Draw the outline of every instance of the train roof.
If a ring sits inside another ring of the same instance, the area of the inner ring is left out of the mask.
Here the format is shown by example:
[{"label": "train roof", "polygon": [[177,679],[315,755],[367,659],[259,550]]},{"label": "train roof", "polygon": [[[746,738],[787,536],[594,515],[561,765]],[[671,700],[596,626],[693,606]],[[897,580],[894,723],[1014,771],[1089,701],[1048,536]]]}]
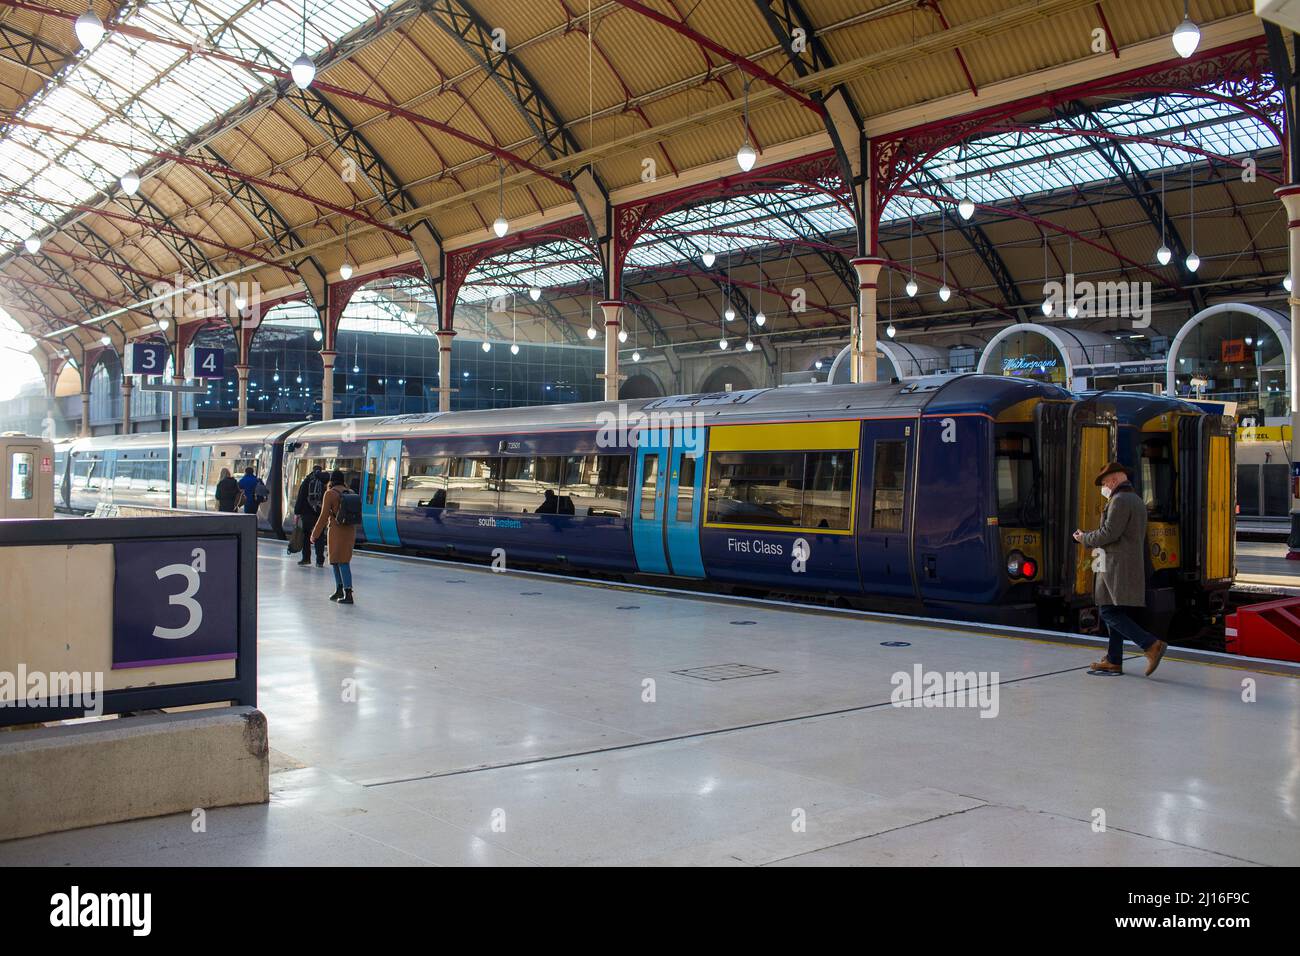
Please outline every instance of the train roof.
[{"label": "train roof", "polygon": [[1111,390],[1107,391],[1092,390],[1078,393],[1079,397],[1096,401],[1100,403],[1112,405],[1121,425],[1141,425],[1158,415],[1176,412],[1187,414],[1206,414],[1204,409],[1180,398],[1141,392]]},{"label": "train roof", "polygon": [[[925,376],[900,382],[831,385],[822,383],[736,391],[602,402],[531,406],[504,409],[434,412],[381,417],[192,430],[179,433],[178,448],[202,444],[257,444],[284,436],[296,442],[333,442],[341,440],[345,426],[355,430],[356,440],[404,437],[419,434],[474,434],[529,430],[597,429],[604,422],[634,424],[635,415],[673,416],[698,413],[705,424],[740,424],[759,421],[870,417],[911,417],[921,413],[982,413],[991,415],[1028,398],[1070,399],[1070,393],[1056,386],[1021,378],[972,374]],[[165,431],[79,439],[71,444],[74,452],[107,448],[156,447],[167,442]]]}]

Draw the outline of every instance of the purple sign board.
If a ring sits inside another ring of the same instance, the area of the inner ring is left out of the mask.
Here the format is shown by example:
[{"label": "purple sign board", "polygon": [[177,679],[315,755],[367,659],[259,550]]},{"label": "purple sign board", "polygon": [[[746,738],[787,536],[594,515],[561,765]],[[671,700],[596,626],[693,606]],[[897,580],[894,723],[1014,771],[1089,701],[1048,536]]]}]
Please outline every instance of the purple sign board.
[{"label": "purple sign board", "polygon": [[237,657],[239,614],[239,553],[235,537],[196,539],[158,539],[114,542],[115,562],[112,669],[119,669],[212,660],[232,660]]}]

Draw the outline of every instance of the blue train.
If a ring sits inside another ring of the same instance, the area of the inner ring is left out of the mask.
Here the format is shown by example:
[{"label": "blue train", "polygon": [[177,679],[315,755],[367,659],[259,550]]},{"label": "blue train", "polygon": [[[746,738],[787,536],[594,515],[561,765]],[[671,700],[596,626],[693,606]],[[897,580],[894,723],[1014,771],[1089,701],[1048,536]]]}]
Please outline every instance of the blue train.
[{"label": "blue train", "polygon": [[[479,561],[501,556],[509,566],[664,582],[743,594],[790,595],[882,610],[1065,628],[1088,627],[1092,592],[1091,559],[1069,539],[1074,527],[1095,528],[1104,503],[1091,480],[1109,458],[1128,456],[1153,512],[1151,540],[1164,548],[1163,576],[1153,577],[1152,608],[1192,608],[1204,618],[1220,611],[1232,577],[1232,433],[1229,425],[1184,402],[1123,394],[1078,396],[1052,385],[1012,378],[964,375],[865,385],[812,385],[639,400],[191,431],[181,434],[177,462],[178,502],[185,509],[214,510],[213,489],[223,466],[237,476],[250,465],[273,492],[258,514],[262,530],[283,537],[292,529],[295,490],[314,464],[342,470],[364,501],[363,539],[369,545]],[[161,433],[81,439],[59,449],[57,489],[66,509],[88,512],[101,502],[167,505],[168,451]]]}]

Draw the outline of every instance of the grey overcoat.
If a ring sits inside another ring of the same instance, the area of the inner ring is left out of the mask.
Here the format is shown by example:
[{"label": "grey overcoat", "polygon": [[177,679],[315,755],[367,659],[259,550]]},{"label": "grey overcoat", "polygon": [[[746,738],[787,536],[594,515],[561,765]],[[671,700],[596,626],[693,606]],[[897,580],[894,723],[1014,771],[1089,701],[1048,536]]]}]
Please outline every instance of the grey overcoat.
[{"label": "grey overcoat", "polygon": [[[1116,488],[1106,507],[1100,527],[1083,535],[1082,543],[1087,550],[1102,548],[1103,554],[1099,572],[1095,575],[1094,598],[1097,605],[1115,605],[1129,607],[1145,606],[1145,565],[1147,510],[1144,502],[1129,483]],[[1084,559],[1093,560],[1088,553]]]}]

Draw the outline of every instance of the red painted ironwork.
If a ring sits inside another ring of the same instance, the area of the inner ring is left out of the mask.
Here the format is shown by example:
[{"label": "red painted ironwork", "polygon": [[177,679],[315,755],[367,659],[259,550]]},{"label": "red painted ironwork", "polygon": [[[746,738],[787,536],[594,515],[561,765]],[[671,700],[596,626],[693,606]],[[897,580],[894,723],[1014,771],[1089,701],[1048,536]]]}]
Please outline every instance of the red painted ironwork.
[{"label": "red painted ironwork", "polygon": [[454,308],[460,290],[470,272],[480,263],[490,257],[514,250],[537,246],[552,241],[573,241],[591,250],[594,262],[600,263],[599,253],[593,245],[590,231],[584,218],[578,215],[557,223],[545,225],[450,252],[446,255],[445,294],[450,308]]}]

